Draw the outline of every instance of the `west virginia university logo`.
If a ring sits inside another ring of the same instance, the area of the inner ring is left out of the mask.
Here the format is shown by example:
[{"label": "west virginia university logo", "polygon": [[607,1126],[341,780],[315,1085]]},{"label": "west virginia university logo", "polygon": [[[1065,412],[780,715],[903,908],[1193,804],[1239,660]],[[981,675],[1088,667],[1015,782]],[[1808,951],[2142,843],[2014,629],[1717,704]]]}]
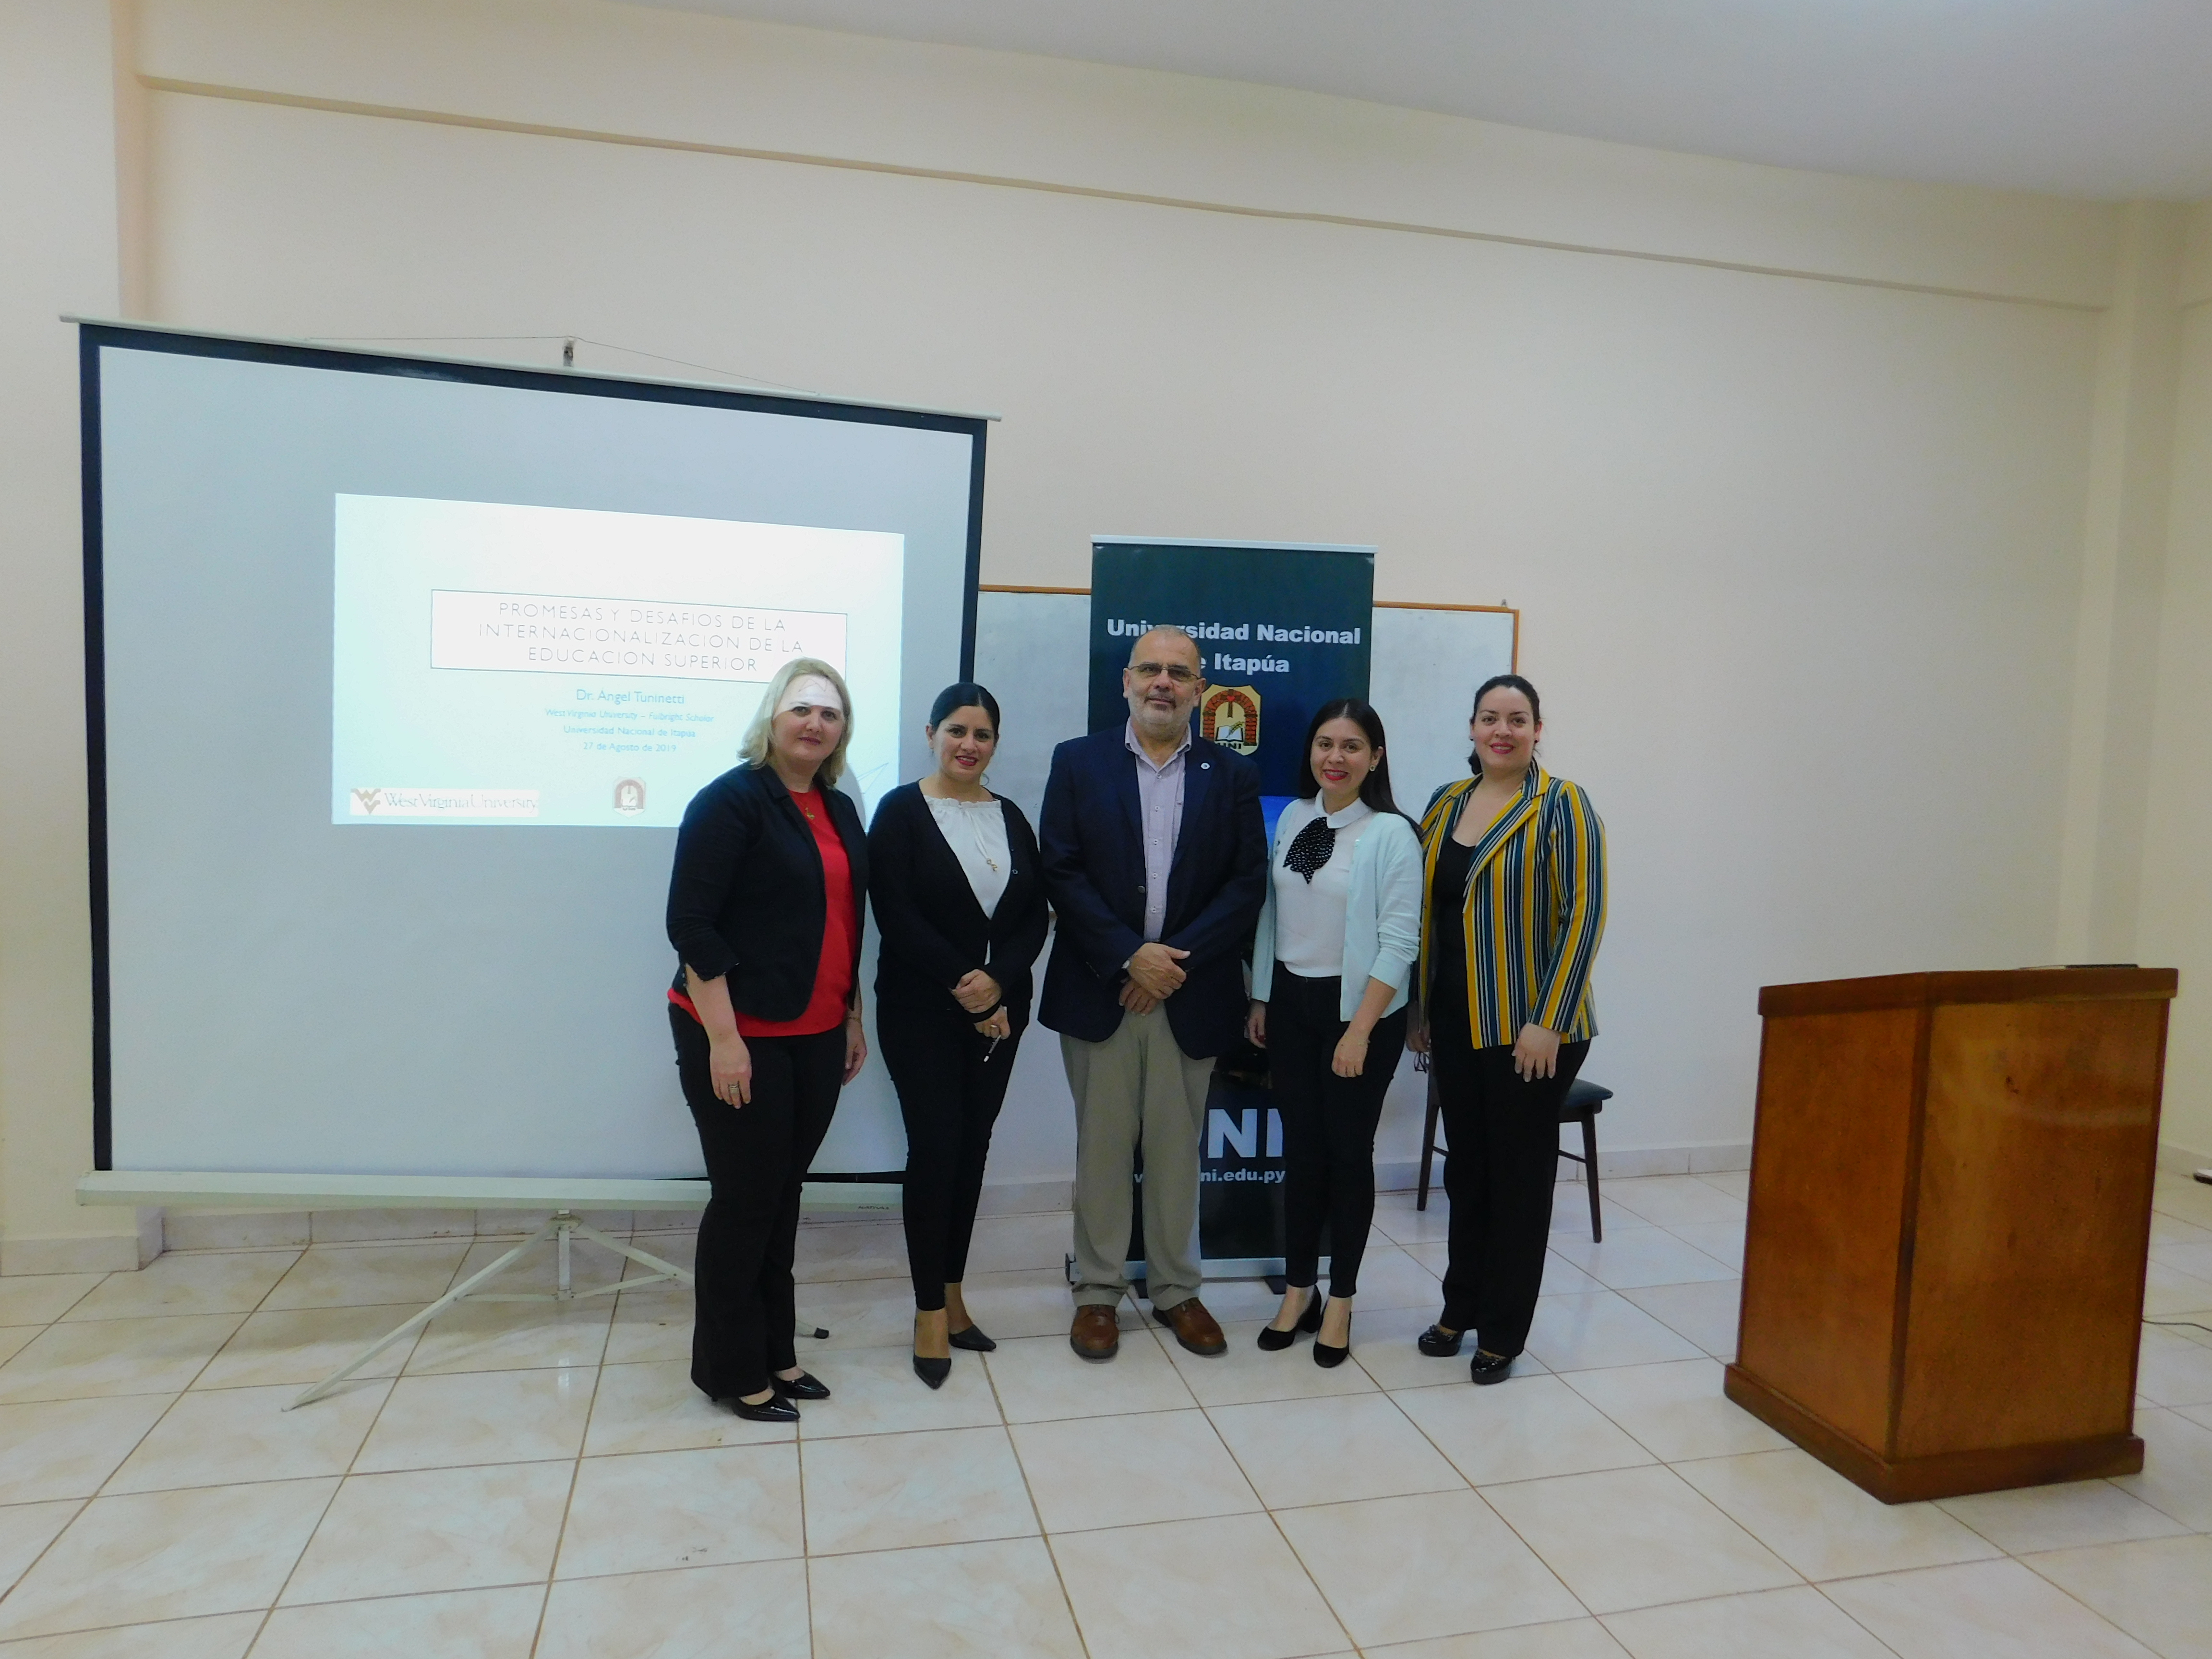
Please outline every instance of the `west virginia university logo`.
[{"label": "west virginia university logo", "polygon": [[1206,690],[1200,705],[1200,736],[1248,756],[1256,753],[1261,739],[1261,695],[1253,686],[1216,686]]}]

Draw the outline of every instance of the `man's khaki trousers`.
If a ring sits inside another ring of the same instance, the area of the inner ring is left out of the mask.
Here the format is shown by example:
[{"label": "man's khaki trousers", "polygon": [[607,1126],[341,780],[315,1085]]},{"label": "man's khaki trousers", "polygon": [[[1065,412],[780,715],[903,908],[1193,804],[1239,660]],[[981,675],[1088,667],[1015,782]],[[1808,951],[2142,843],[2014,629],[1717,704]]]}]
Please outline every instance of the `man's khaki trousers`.
[{"label": "man's khaki trousers", "polygon": [[1214,1059],[1191,1059],[1179,1049],[1163,1006],[1146,1014],[1124,1012],[1119,1028],[1104,1042],[1091,1042],[1061,1035],[1063,1059],[1076,1109],[1079,1158],[1073,1210],[1077,1304],[1112,1305],[1128,1288],[1124,1267],[1131,1233],[1133,1170],[1138,1146],[1143,1151],[1142,1212],[1149,1299],[1162,1310],[1198,1294],[1201,1279],[1198,1233],[1200,1147]]}]

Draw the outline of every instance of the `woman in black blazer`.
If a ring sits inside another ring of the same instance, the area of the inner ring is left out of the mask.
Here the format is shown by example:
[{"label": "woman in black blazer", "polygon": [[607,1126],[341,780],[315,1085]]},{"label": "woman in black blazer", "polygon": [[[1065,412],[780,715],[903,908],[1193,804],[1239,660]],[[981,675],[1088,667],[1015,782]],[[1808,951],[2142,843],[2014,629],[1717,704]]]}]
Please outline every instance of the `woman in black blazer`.
[{"label": "woman in black blazer", "polygon": [[880,934],[878,1028],[909,1140],[902,1212],[915,1296],[915,1370],[933,1389],[949,1375],[951,1346],[985,1352],[996,1346],[975,1325],[962,1300],[962,1282],[990,1139],[1031,1000],[1031,969],[1048,925],[1034,834],[1020,808],[988,791],[981,780],[999,739],[999,705],[985,688],[961,682],[939,693],[927,729],[936,770],[884,796],[869,835],[872,894]]},{"label": "woman in black blazer", "polygon": [[830,665],[803,657],[788,663],[770,684],[744,744],[744,763],[708,784],[690,804],[678,834],[666,912],[666,930],[680,957],[668,998],[680,1079],[700,1135],[711,1188],[698,1238],[692,1381],[712,1398],[755,1421],[795,1422],[794,1400],[827,1400],[830,1391],[796,1364],[793,1263],[801,1184],[829,1127],[841,1090],[866,1060],[857,974],[869,854],[857,806],[836,788],[850,733],[849,693]]}]

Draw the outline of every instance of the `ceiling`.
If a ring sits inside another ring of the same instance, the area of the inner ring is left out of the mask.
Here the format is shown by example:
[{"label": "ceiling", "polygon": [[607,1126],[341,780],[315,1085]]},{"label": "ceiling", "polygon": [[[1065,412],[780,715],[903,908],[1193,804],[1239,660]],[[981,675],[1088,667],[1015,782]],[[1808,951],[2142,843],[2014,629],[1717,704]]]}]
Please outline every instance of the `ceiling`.
[{"label": "ceiling", "polygon": [[1585,137],[1798,167],[2112,198],[2212,197],[2212,0],[641,0],[637,3],[920,41],[1006,50],[1304,89]]}]

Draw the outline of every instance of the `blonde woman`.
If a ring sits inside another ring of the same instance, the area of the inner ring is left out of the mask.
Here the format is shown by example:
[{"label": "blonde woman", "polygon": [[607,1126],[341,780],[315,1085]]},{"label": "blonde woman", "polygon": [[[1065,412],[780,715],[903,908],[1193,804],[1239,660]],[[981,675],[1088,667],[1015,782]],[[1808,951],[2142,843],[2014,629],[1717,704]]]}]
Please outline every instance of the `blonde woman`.
[{"label": "blonde woman", "polygon": [[801,1183],[829,1127],[841,1090],[866,1059],[857,977],[868,858],[858,807],[836,788],[851,732],[850,698],[842,676],[826,662],[801,657],[787,665],[769,684],[744,744],[742,763],[702,788],[688,807],[678,838],[666,913],[667,932],[681,958],[668,998],[681,1084],[699,1133],[712,1192],[698,1234],[692,1381],[710,1397],[753,1421],[795,1422],[795,1400],[827,1400],[830,1390],[797,1365],[793,1267]]}]

